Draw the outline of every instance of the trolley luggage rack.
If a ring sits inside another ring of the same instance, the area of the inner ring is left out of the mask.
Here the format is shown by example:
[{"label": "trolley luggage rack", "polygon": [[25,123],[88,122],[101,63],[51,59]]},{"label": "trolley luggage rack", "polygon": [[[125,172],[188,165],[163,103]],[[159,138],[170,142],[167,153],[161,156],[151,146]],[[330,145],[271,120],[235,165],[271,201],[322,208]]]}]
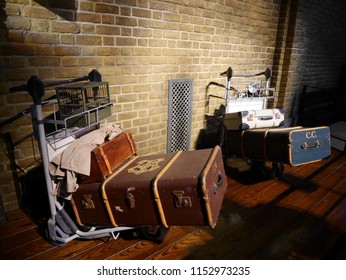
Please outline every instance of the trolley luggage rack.
[{"label": "trolley luggage rack", "polygon": [[[254,74],[234,74],[232,68],[228,67],[226,71],[220,73],[220,76],[226,77],[226,83],[222,84],[212,81],[207,86],[207,92],[209,87],[213,85],[219,87],[225,88],[225,94],[223,98],[217,95],[209,94],[207,103],[209,106],[211,98],[216,98],[226,101],[223,110],[223,114],[219,113],[216,117],[219,121],[221,125],[221,129],[219,129],[219,134],[218,138],[220,142],[219,144],[223,149],[226,158],[227,156],[225,145],[231,145],[231,143],[224,143],[227,139],[227,129],[224,124],[224,114],[249,110],[262,110],[267,109],[269,99],[275,99],[275,89],[270,87],[270,82],[272,75],[272,70],[266,67],[265,71]],[[263,76],[265,77],[265,86],[262,82],[250,82],[246,91],[239,91],[235,88],[231,86],[231,78],[253,78]],[[284,172],[284,165],[281,163],[272,162],[272,169],[269,177],[274,178],[280,177]],[[265,169],[265,162],[249,159],[250,161],[251,167],[265,174],[261,169]],[[234,96],[229,95],[233,90]],[[206,115],[210,118],[210,113]]]},{"label": "trolley luggage rack", "polygon": [[[77,238],[82,239],[93,239],[103,237],[110,237],[116,239],[119,235],[121,231],[133,230],[134,234],[138,234],[139,230],[132,227],[100,227],[96,226],[88,227],[78,227],[64,207],[64,201],[58,197],[52,195],[54,184],[49,173],[49,165],[50,159],[63,150],[76,139],[98,128],[100,124],[100,122],[110,117],[113,104],[107,98],[103,98],[101,103],[95,103],[76,114],[61,116],[56,109],[57,100],[56,96],[43,100],[45,93],[45,88],[49,87],[53,87],[80,82],[86,82],[94,84],[101,83],[102,77],[100,73],[96,70],[92,70],[88,75],[78,78],[47,83],[43,83],[37,76],[33,76],[28,80],[26,84],[10,88],[10,92],[27,91],[31,95],[34,104],[31,107],[1,123],[0,127],[6,125],[23,116],[30,116],[32,120],[34,133],[35,137],[39,144],[47,191],[50,211],[50,216],[47,222],[46,234],[51,243],[61,246]],[[154,236],[149,233],[147,228],[143,228],[143,233],[147,238],[151,238],[155,241],[163,238],[162,233],[156,231]],[[48,112],[54,112],[48,117],[44,117],[43,108],[50,105],[53,108]],[[44,126],[53,125],[53,132],[47,133]]]},{"label": "trolley luggage rack", "polygon": [[[207,86],[207,90],[212,85],[220,87],[225,88],[225,96],[221,97],[213,94],[208,95],[208,103],[210,102],[210,98],[216,98],[220,99],[225,100],[225,113],[236,112],[245,110],[249,110],[267,109],[267,100],[275,98],[275,89],[270,87],[270,80],[272,76],[272,71],[269,67],[265,71],[255,74],[233,74],[233,71],[231,67],[228,67],[228,69],[220,74],[220,76],[226,77],[226,83],[222,84],[215,82],[210,82]],[[233,77],[248,78],[252,78],[257,77],[265,75],[265,87],[262,82],[256,82],[254,81],[250,82],[246,91],[239,91],[235,88],[231,86],[231,80]],[[229,95],[232,91],[235,93],[234,96]]]},{"label": "trolley luggage rack", "polygon": [[[46,234],[50,242],[56,245],[61,246],[77,238],[82,239],[93,239],[103,237],[110,237],[115,239],[123,232],[133,237],[142,237],[157,242],[161,242],[167,231],[167,225],[160,223],[145,225],[141,223],[123,223],[119,226],[112,224],[102,224],[99,219],[97,223],[80,224],[74,215],[70,215],[67,208],[66,197],[56,194],[56,185],[51,176],[49,167],[53,159],[77,139],[83,136],[87,136],[100,127],[100,122],[111,116],[112,103],[109,102],[109,93],[100,95],[100,89],[95,87],[102,86],[108,90],[108,86],[101,82],[102,76],[94,69],[86,76],[74,79],[44,84],[37,76],[31,76],[26,85],[10,88],[11,92],[27,90],[32,97],[34,104],[26,113],[31,112],[34,131],[39,144],[47,191],[50,216],[47,222]],[[218,201],[220,208],[227,184],[223,170],[223,161],[217,164],[206,164],[201,175],[215,175],[217,167],[221,170],[213,180],[198,177],[198,181],[205,188],[212,189],[214,195],[218,194]],[[63,114],[54,111],[57,102],[54,98],[44,101],[42,99],[45,93],[45,88],[78,82],[88,81],[88,85],[65,87],[56,93],[62,95],[58,101],[60,109],[65,106]],[[44,116],[42,108],[49,105],[53,106],[53,112],[48,118]],[[48,134],[45,128],[48,125],[54,125],[54,131]],[[220,150],[216,148],[209,160],[218,153],[220,158],[222,158]],[[216,226],[216,220],[209,224]],[[186,209],[185,204],[179,209]],[[65,89],[73,89],[71,93]],[[176,186],[181,188],[181,182]],[[212,169],[212,173],[206,172]],[[216,190],[222,187],[222,191]],[[182,197],[178,196],[177,201]],[[196,178],[194,173],[192,178]],[[220,211],[217,207],[216,212]],[[193,207],[191,211],[195,211]]]}]

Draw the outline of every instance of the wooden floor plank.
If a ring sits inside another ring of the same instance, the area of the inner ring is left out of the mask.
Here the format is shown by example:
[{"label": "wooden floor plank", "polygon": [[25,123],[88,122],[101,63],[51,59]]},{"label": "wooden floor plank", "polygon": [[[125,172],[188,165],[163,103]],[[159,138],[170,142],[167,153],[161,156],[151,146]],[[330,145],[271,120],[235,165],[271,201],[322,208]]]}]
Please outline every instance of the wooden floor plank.
[{"label": "wooden floor plank", "polygon": [[116,240],[105,238],[90,240],[74,240],[61,247],[55,246],[46,240],[39,222],[34,220],[28,213],[20,210],[7,213],[7,224],[0,226],[0,259],[34,259],[38,260],[49,259],[152,259],[156,260],[185,259],[346,259],[346,253],[346,196],[346,156],[333,149],[331,157],[322,161],[295,167],[285,165],[285,174],[279,179],[255,180],[249,166],[242,165],[240,171],[228,170],[228,186],[216,228],[212,230],[206,227],[172,227],[160,244],[140,239],[129,239],[122,235]]},{"label": "wooden floor plank", "polygon": [[[340,229],[340,225],[338,222],[336,229],[329,219],[333,219],[333,215],[339,216],[340,212],[338,208],[344,208],[346,204],[343,198],[336,200],[336,204],[331,205],[331,209],[326,209],[323,204],[321,208],[326,211],[323,221],[315,219],[313,218],[316,216],[306,215],[304,220],[300,221],[293,229],[297,234],[300,234],[299,239],[300,243],[292,253],[291,256],[296,259],[346,259],[346,250],[345,229]],[[345,182],[340,182],[339,186],[345,189]]]},{"label": "wooden floor plank", "polygon": [[[263,206],[262,205],[250,207],[248,208],[234,202],[225,206],[221,214],[222,222],[219,222],[218,226],[212,233],[215,237],[207,244],[185,258],[192,259],[224,259],[226,254],[239,244],[243,240],[247,240],[248,236],[257,231],[255,224],[261,216]],[[287,189],[284,185],[284,188],[280,190],[276,189],[279,195]],[[271,198],[275,199],[276,195]]]},{"label": "wooden floor plank", "polygon": [[41,238],[41,236],[38,232],[37,227],[34,226],[30,228],[25,230],[20,230],[15,233],[1,238],[0,248],[0,252],[4,252],[8,250],[10,250],[14,248],[18,248],[24,244],[26,243],[30,243],[33,239],[37,238]]},{"label": "wooden floor plank", "polygon": [[151,256],[150,259],[155,260],[173,260],[182,259],[186,256],[192,251],[192,253],[194,249],[204,245],[213,238],[211,231],[204,228],[200,228],[183,237],[164,249],[159,252],[155,255]]},{"label": "wooden floor plank", "polygon": [[[252,209],[247,213],[243,208],[238,214],[238,219],[240,223],[236,224],[237,229],[227,234],[227,229],[230,227],[225,227],[223,235],[218,235],[218,237],[207,245],[202,248],[193,256],[189,256],[189,258],[198,259],[208,259],[213,257],[217,259],[230,258],[244,258],[244,256],[248,256],[245,249],[248,248],[253,249],[253,246],[248,246],[253,237],[260,245],[266,237],[266,235],[261,236],[259,231],[260,231],[262,224],[269,223],[265,220],[272,219],[272,215],[276,215],[280,208],[276,207],[276,203],[293,195],[296,199],[303,194],[295,194],[295,187],[284,186],[279,182],[275,182],[273,185],[269,184],[262,185],[266,188],[259,190],[256,185],[252,186],[248,186],[247,196],[241,196],[237,194],[233,196],[241,206],[245,206]],[[309,174],[319,168],[321,163],[317,163],[308,168],[298,169],[289,175],[294,174],[295,178],[300,178],[300,181]],[[269,194],[268,189],[271,185],[275,191],[279,191],[273,197],[267,196],[264,194]],[[285,226],[285,220],[288,217],[279,217],[278,222],[283,221],[283,226]],[[291,211],[287,211],[283,208],[284,215],[292,216]],[[268,224],[267,228],[272,229],[278,226]],[[219,248],[216,244],[224,244],[224,248]],[[240,206],[237,208],[233,208],[233,212],[239,210]],[[261,204],[258,203],[258,197],[261,197]],[[266,202],[265,206],[260,205]],[[292,199],[292,203],[294,203],[295,199]],[[256,208],[256,204],[261,206]],[[279,190],[281,185],[283,189]],[[239,247],[238,251],[234,250]],[[276,198],[280,196],[280,200]],[[262,230],[266,231],[266,227]],[[262,238],[262,240],[258,240],[256,239]],[[236,252],[240,253],[236,256]]]},{"label": "wooden floor plank", "polygon": [[[340,182],[340,177],[336,178],[331,176],[334,171],[331,166],[331,170],[326,170],[328,175],[322,179],[314,177],[314,179],[318,180],[315,184],[316,191],[309,193],[298,189],[288,195],[276,204],[278,210],[271,212],[276,213],[273,217],[261,225],[261,229],[257,230],[254,236],[256,238],[251,238],[252,243],[248,242],[243,247],[240,243],[237,247],[242,249],[238,251],[240,255],[245,253],[245,247],[250,249],[246,254],[249,258],[252,252],[256,249],[256,244],[263,244],[262,247],[267,246],[267,242],[276,237],[281,231],[287,234],[290,224],[294,223],[307,213],[309,213],[309,210],[319,203],[319,201],[327,195],[329,190],[327,189],[333,189],[336,184]],[[230,256],[237,257],[235,249]],[[319,184],[323,184],[326,188],[318,188]],[[281,257],[275,254],[275,258],[279,258]],[[282,246],[280,252],[284,251]],[[271,257],[268,254],[266,258]],[[289,204],[284,202],[289,201]]]},{"label": "wooden floor plank", "polygon": [[[8,225],[22,219],[28,219],[26,213],[21,210],[18,209],[18,210],[11,211],[7,213],[6,214],[6,224]],[[1,231],[4,225],[0,225],[0,233]]]},{"label": "wooden floor plank", "polygon": [[23,260],[27,259],[40,252],[45,251],[53,246],[45,240],[40,236],[38,236],[38,237],[34,239],[34,238],[29,242],[26,243],[20,246],[1,252],[0,259],[16,260]]},{"label": "wooden floor plank", "polygon": [[137,240],[125,240],[120,237],[117,239],[109,239],[107,242],[97,243],[97,245],[88,247],[84,250],[80,251],[75,255],[70,257],[69,259],[78,259],[82,260],[85,259],[96,260],[101,258],[102,259],[107,259],[114,254],[115,254],[120,251],[125,250],[130,246],[137,243],[139,241]]},{"label": "wooden floor plank", "polygon": [[164,249],[167,243],[169,244],[173,243],[177,240],[187,235],[187,234],[196,230],[196,227],[191,226],[183,227],[175,226],[170,228],[165,238],[165,242],[157,244],[156,243],[144,240],[137,243],[133,246],[126,249],[122,251],[117,254],[112,255],[109,259],[115,260],[116,259],[128,259],[126,260],[136,259],[138,260],[150,258],[150,256],[157,254],[157,252]]},{"label": "wooden floor plank", "polygon": [[37,228],[37,225],[27,216],[23,216],[23,214],[25,213],[16,211],[16,213],[18,213],[20,218],[14,221],[8,223],[4,225],[0,226],[0,238],[2,238],[17,234],[19,232],[29,230],[35,228]]},{"label": "wooden floor plank", "polygon": [[[307,232],[318,231],[314,226],[317,223],[324,224],[324,219],[314,214],[314,210],[320,207],[320,201],[325,199],[330,194],[327,188],[321,188],[312,193],[309,200],[305,199],[305,200],[297,198],[296,203],[291,204],[290,208],[283,208],[279,209],[277,215],[267,223],[263,224],[262,229],[256,232],[257,234],[256,238],[251,239],[254,243],[247,243],[251,249],[247,254],[247,257],[256,258],[285,258],[291,255],[289,251],[300,247],[297,243],[301,243],[305,239],[311,239],[311,236],[307,236]],[[342,186],[342,182],[331,176],[328,180],[324,180],[323,185],[330,188],[332,190]],[[286,253],[283,249],[283,245],[278,251],[275,244],[285,244],[286,248]],[[239,245],[242,249],[242,255],[244,252],[244,246]],[[279,250],[281,255],[276,255]],[[261,240],[257,240],[257,238],[261,238]],[[260,254],[256,252],[261,252]]]},{"label": "wooden floor plank", "polygon": [[39,251],[35,252],[36,253],[31,256],[27,258],[29,259],[38,260],[50,259],[59,260],[72,259],[79,254],[85,250],[87,250],[91,248],[92,247],[101,245],[104,243],[100,240],[74,240],[70,242],[63,246],[56,246],[52,245],[48,246],[46,250]]},{"label": "wooden floor plank", "polygon": [[[346,199],[344,194],[341,198],[343,198],[342,199],[336,207],[331,212],[326,218],[327,223],[331,226],[330,227],[337,231],[346,232],[346,210],[345,212],[346,206]],[[345,179],[339,184],[343,184],[346,185],[346,181]]]}]

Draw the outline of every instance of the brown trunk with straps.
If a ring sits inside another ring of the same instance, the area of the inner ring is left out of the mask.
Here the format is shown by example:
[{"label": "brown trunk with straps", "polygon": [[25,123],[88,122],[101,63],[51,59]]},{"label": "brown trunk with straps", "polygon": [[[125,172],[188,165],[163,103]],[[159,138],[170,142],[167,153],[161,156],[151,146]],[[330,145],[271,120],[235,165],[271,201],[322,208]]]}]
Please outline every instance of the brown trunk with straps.
[{"label": "brown trunk with straps", "polygon": [[102,183],[82,184],[73,197],[72,202],[77,221],[82,225],[132,226],[161,225],[167,227],[173,225],[206,225],[212,228],[215,227],[227,186],[227,182],[220,147],[216,146],[215,148],[202,150],[179,152],[172,154],[163,154],[132,157],[113,171]]}]

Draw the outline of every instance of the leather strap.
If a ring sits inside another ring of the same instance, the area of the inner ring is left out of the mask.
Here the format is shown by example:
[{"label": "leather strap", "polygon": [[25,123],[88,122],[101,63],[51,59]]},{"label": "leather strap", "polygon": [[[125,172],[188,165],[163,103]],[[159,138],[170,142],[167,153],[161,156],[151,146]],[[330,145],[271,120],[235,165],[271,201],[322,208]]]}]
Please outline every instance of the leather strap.
[{"label": "leather strap", "polygon": [[108,160],[107,156],[104,152],[103,148],[100,145],[99,149],[102,157],[105,163],[108,170],[109,174],[112,174],[112,169]]}]

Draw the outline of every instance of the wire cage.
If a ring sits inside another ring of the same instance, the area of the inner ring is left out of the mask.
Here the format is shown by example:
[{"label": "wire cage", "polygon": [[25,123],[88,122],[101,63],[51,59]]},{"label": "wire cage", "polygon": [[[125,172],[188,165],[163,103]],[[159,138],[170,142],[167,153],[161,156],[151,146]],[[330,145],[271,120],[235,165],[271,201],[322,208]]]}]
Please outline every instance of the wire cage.
[{"label": "wire cage", "polygon": [[59,87],[56,88],[56,94],[58,102],[60,117],[63,120],[67,119],[68,122],[67,127],[76,126],[85,126],[91,123],[97,122],[110,116],[111,114],[111,106],[107,106],[110,102],[109,87],[107,82],[89,82],[87,83],[80,83],[72,85]]}]

